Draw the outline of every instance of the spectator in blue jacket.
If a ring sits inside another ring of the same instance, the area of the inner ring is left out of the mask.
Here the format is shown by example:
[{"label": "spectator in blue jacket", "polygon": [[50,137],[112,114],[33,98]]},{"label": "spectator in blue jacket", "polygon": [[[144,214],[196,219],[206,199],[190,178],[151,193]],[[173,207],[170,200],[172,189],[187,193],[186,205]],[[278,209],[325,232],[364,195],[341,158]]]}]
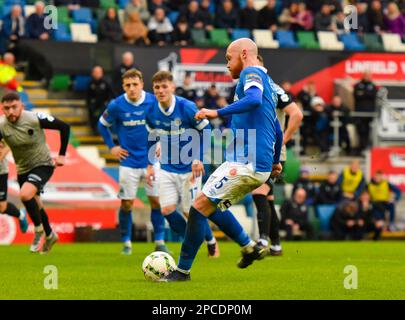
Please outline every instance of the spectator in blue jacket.
[{"label": "spectator in blue jacket", "polygon": [[16,4],[12,8],[10,13],[4,17],[2,26],[0,34],[0,50],[2,54],[6,51],[14,51],[15,55],[16,46],[19,39],[25,35],[25,20],[22,14],[22,10],[20,5]]},{"label": "spectator in blue jacket", "polygon": [[50,37],[50,30],[45,27],[45,16],[44,12],[45,6],[44,2],[38,0],[35,4],[35,13],[31,14],[28,18],[26,24],[27,34],[28,38],[35,39],[44,40],[48,40]]}]

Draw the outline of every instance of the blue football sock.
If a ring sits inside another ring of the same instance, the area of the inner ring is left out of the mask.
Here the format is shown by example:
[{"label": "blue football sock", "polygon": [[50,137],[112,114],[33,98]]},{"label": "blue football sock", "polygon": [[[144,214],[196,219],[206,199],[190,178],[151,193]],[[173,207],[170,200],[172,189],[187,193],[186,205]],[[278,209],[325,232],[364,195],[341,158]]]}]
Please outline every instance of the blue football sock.
[{"label": "blue football sock", "polygon": [[208,242],[213,240],[214,238],[212,230],[209,224],[208,219],[206,220],[206,224],[205,241],[207,241]]},{"label": "blue football sock", "polygon": [[176,210],[171,213],[165,216],[172,230],[179,234],[180,236],[184,237],[186,229],[186,221],[182,215]]},{"label": "blue football sock", "polygon": [[164,241],[165,235],[165,219],[163,215],[161,214],[161,210],[159,209],[152,209],[151,212],[151,220],[154,230],[154,240],[157,241]]},{"label": "blue football sock", "polygon": [[132,235],[132,211],[125,211],[121,208],[119,212],[119,223],[121,235],[121,239],[123,243],[124,242],[131,241]]},{"label": "blue football sock", "polygon": [[184,240],[181,248],[181,252],[178,267],[180,269],[183,271],[189,271],[196,255],[200,247],[203,242],[206,231],[207,225],[207,218],[199,212],[193,207],[191,207],[190,211]]},{"label": "blue football sock", "polygon": [[232,213],[228,210],[221,212],[218,208],[214,213],[209,216],[209,219],[213,222],[228,236],[242,247],[248,245],[251,241],[249,236]]}]

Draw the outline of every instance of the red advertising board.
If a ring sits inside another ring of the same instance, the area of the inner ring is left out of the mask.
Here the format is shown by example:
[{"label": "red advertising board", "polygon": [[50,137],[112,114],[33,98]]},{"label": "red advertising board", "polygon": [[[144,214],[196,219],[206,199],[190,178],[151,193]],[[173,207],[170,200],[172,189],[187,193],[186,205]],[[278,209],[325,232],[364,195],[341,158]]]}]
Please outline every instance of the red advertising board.
[{"label": "red advertising board", "polygon": [[[47,209],[52,228],[59,235],[59,242],[74,242],[75,228],[80,227],[91,227],[95,230],[110,228],[115,228],[117,223],[116,213],[116,209],[66,209],[57,208],[53,209]],[[34,227],[30,220],[28,231],[23,235],[19,229],[18,220],[7,215],[0,215],[0,244],[23,243],[29,243],[32,241],[34,234]]]},{"label": "red advertising board", "polygon": [[390,183],[394,184],[400,188],[402,192],[405,192],[405,146],[400,147],[381,147],[373,148],[371,152],[370,165],[370,176],[372,177],[376,171],[381,170]]}]

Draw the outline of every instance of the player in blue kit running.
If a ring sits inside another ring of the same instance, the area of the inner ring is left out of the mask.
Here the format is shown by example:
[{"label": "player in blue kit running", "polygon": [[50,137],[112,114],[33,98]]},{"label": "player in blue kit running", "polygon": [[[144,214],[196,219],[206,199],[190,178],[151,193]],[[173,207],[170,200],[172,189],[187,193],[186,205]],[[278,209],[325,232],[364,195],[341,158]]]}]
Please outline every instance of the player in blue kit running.
[{"label": "player in blue kit running", "polygon": [[[190,280],[190,270],[195,257],[204,238],[205,226],[208,218],[213,222],[226,234],[241,246],[242,257],[238,264],[238,268],[245,268],[257,260],[264,259],[267,250],[253,241],[228,209],[232,205],[236,203],[246,194],[252,191],[267,181],[273,172],[277,174],[282,170],[279,160],[283,136],[276,114],[277,95],[274,82],[267,74],[267,70],[261,66],[257,58],[258,52],[256,44],[248,38],[242,38],[233,42],[228,46],[226,54],[227,66],[233,79],[239,79],[236,89],[235,102],[220,110],[201,109],[195,116],[197,120],[215,118],[219,116],[232,115],[232,129],[235,133],[234,143],[227,147],[226,161],[210,176],[203,189],[194,202],[190,210],[186,233],[182,246],[177,270],[164,277],[161,281],[185,281]],[[238,139],[238,132],[244,139]]]},{"label": "player in blue kit running", "polygon": [[[119,213],[119,222],[123,246],[122,254],[130,255],[132,252],[131,238],[132,234],[132,212],[133,202],[136,197],[138,187],[141,180],[145,179],[148,162],[148,144],[147,139],[148,135],[145,125],[145,117],[150,107],[155,103],[156,99],[153,94],[148,93],[143,90],[144,85],[142,73],[134,69],[130,69],[122,77],[124,94],[111,101],[107,108],[104,112],[99,121],[98,128],[105,142],[110,149],[112,154],[120,159],[119,176],[119,180],[120,188],[118,196],[121,200],[121,205]],[[164,241],[165,232],[164,228],[165,220],[161,213],[158,196],[157,184],[151,185],[145,183],[145,188],[151,207],[151,220],[153,225],[156,245],[155,250],[169,252]],[[115,125],[118,137],[119,145],[115,145],[109,128],[113,125]]]},{"label": "player in blue kit running", "polygon": [[[202,130],[210,130],[209,120],[196,120],[194,116],[198,110],[195,103],[181,97],[174,95],[175,87],[172,74],[166,71],[159,71],[153,76],[152,81],[153,88],[157,101],[146,117],[147,128],[150,132],[149,141],[151,158],[153,158],[154,150],[158,138],[160,145],[160,163],[161,167],[158,180],[159,198],[163,214],[171,224],[176,227],[175,231],[184,237],[186,229],[186,221],[177,208],[181,203],[181,209],[186,217],[197,193],[201,190],[202,176],[204,172],[202,157],[204,152],[201,147],[202,138],[201,134]],[[219,253],[216,240],[207,221],[205,220],[203,236],[207,243],[209,257],[216,257]],[[154,179],[154,169],[151,162],[148,167],[147,178],[151,183]]]}]

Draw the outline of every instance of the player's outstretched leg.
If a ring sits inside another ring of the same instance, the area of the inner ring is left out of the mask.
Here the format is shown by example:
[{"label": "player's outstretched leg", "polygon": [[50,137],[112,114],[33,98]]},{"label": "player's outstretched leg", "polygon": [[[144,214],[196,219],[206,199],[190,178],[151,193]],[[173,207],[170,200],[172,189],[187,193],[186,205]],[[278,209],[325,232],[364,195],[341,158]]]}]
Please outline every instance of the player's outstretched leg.
[{"label": "player's outstretched leg", "polygon": [[35,233],[34,238],[30,247],[30,251],[34,253],[39,251],[39,249],[42,237],[44,234],[44,229],[42,223],[42,221],[37,202],[34,197],[26,201],[23,197],[22,201],[31,219],[34,224],[34,229]]},{"label": "player's outstretched leg", "polygon": [[[171,229],[183,237],[184,237],[186,230],[186,225],[187,223],[185,219],[181,213],[177,210],[176,209],[172,210],[168,210],[166,208],[162,208],[162,212],[164,216],[168,222]],[[168,211],[171,212],[167,214]]]},{"label": "player's outstretched leg", "polygon": [[207,219],[206,224],[205,240],[207,244],[208,253],[208,257],[212,258],[216,258],[220,256],[218,242],[217,243],[216,239],[213,234],[212,230]]},{"label": "player's outstretched leg", "polygon": [[25,210],[21,210],[21,211],[12,203],[11,202],[1,201],[0,204],[0,213],[6,214],[13,217],[17,218],[19,222],[20,229],[22,233],[26,233],[26,232],[28,228],[28,221],[26,215]]},{"label": "player's outstretched leg", "polygon": [[160,209],[152,209],[151,212],[151,220],[154,230],[155,251],[162,251],[171,254],[170,250],[167,247],[165,243],[165,219],[163,215],[162,214]]},{"label": "player's outstretched leg", "polygon": [[267,248],[269,244],[269,235],[268,235],[270,227],[271,215],[269,204],[267,199],[267,195],[259,194],[254,194],[253,197],[257,210],[257,219],[259,231],[259,238],[258,243]]},{"label": "player's outstretched leg", "polygon": [[275,200],[270,200],[268,201],[271,212],[271,218],[269,234],[271,242],[270,251],[270,255],[275,256],[281,256],[282,254],[282,249],[281,245],[279,232],[280,222],[275,208],[274,201]]},{"label": "player's outstretched leg", "polygon": [[242,247],[241,254],[242,252],[242,257],[237,265],[240,268],[245,268],[252,264],[254,260],[259,260],[263,259],[266,255],[266,248],[259,245],[251,239],[235,217],[228,209],[222,212],[218,209],[213,213],[208,218],[215,223],[223,232]]},{"label": "player's outstretched leg", "polygon": [[44,208],[40,208],[40,213],[45,233],[46,236],[45,241],[41,250],[41,254],[45,254],[49,253],[54,245],[59,239],[57,234],[52,229],[50,225],[48,216]]},{"label": "player's outstretched leg", "polygon": [[119,223],[121,236],[121,240],[123,243],[123,248],[121,253],[124,255],[131,255],[132,253],[132,245],[131,241],[132,235],[132,210],[126,210],[122,207],[121,206],[119,213]]}]

